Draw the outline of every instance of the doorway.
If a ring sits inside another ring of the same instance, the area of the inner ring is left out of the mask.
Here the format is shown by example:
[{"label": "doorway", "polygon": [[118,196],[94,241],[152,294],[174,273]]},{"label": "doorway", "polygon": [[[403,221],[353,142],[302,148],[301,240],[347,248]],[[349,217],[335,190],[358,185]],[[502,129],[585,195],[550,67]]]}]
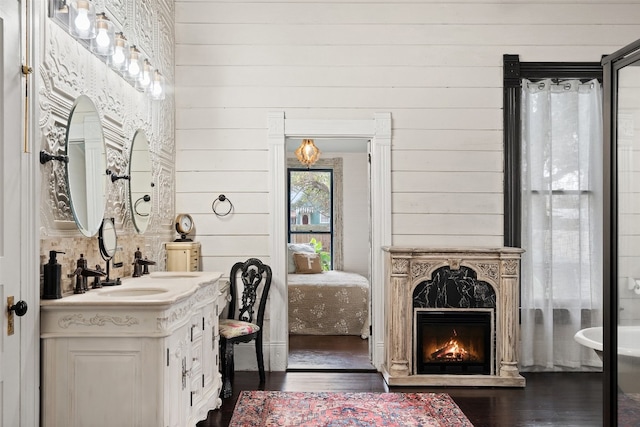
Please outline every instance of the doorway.
[{"label": "doorway", "polygon": [[[289,353],[287,371],[294,371],[369,371],[373,370],[368,343],[370,318],[369,295],[370,290],[371,250],[370,244],[371,228],[369,205],[368,139],[315,138],[314,143],[322,155],[313,165],[303,166],[293,154],[303,141],[298,138],[286,138],[287,160],[288,228],[287,237],[289,258],[287,267]],[[308,255],[298,250],[304,250],[320,261],[316,272],[308,273]],[[303,264],[302,272],[295,266],[300,260]]]},{"label": "doorway", "polygon": [[[0,170],[2,174],[0,190],[0,296],[5,312],[0,320],[0,426],[37,425],[39,414],[39,289],[40,278],[39,274],[38,217],[39,213],[37,179],[39,172],[34,141],[37,128],[36,111],[25,99],[25,92],[31,99],[37,91],[32,90],[38,71],[23,76],[20,64],[26,67],[35,63],[33,53],[28,48],[31,44],[32,33],[31,24],[37,11],[20,2],[3,2],[0,8],[0,67],[2,74],[0,89],[2,104],[0,108]],[[10,312],[7,306],[14,306]]]},{"label": "doorway", "polygon": [[389,112],[376,113],[369,119],[287,119],[283,110],[268,113],[268,134],[271,199],[270,208],[271,262],[274,286],[277,291],[271,293],[269,301],[269,367],[271,371],[286,371],[288,364],[289,336],[288,331],[287,248],[287,237],[286,144],[287,138],[326,138],[365,139],[369,141],[368,162],[371,192],[369,206],[372,226],[370,240],[371,255],[370,289],[371,334],[368,341],[371,360],[376,369],[380,371],[384,358],[383,298],[384,288],[384,255],[382,247],[391,245],[391,116]]}]

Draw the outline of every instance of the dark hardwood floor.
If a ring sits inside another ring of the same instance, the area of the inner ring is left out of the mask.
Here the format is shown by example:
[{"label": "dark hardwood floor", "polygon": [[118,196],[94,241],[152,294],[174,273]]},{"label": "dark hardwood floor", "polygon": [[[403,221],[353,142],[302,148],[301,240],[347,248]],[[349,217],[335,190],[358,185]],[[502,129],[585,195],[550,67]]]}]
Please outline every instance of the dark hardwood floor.
[{"label": "dark hardwood floor", "polygon": [[[220,409],[209,412],[208,419],[199,423],[197,427],[223,427],[229,424],[239,393],[244,390],[317,391],[380,392],[444,392],[451,396],[475,427],[511,426],[545,426],[582,427],[602,425],[602,373],[524,373],[527,383],[525,388],[441,387],[388,387],[379,373],[367,371],[368,363],[362,364],[362,342],[355,341],[346,344],[337,340],[333,340],[336,346],[343,349],[352,345],[361,350],[354,350],[354,357],[359,361],[354,365],[361,367],[343,371],[322,370],[319,365],[309,365],[306,372],[299,366],[295,372],[268,372],[264,384],[260,386],[257,372],[236,372],[232,397],[225,399]],[[311,352],[316,354],[315,360],[327,364],[327,355],[318,356],[315,352],[323,352],[317,347],[319,338],[315,337],[305,344],[304,340],[294,342],[291,351]],[[336,352],[343,361],[349,357],[341,350]]]}]

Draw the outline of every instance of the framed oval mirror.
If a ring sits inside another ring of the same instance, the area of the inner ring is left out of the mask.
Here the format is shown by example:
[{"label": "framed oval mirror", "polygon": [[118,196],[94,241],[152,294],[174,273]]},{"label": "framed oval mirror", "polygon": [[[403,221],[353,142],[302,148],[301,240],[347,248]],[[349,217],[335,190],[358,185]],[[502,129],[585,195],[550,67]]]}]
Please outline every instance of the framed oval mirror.
[{"label": "framed oval mirror", "polygon": [[135,227],[138,233],[144,233],[148,226],[150,220],[153,205],[152,192],[153,187],[151,161],[148,141],[146,135],[143,130],[137,130],[132,141],[131,153],[129,161],[129,174],[130,178],[129,187],[129,195],[132,219]]},{"label": "framed oval mirror", "polygon": [[[99,247],[102,258],[107,262],[106,269],[106,278],[95,287],[110,286],[121,285],[120,277],[111,281],[110,275],[111,259],[115,256],[117,249],[117,234],[113,218],[105,218],[102,222],[99,231]],[[114,264],[114,266],[121,266],[121,262],[119,265]]]},{"label": "framed oval mirror", "polygon": [[117,236],[113,218],[105,218],[103,221],[99,231],[99,247],[102,257],[106,260],[110,260],[115,255],[117,248]]},{"label": "framed oval mirror", "polygon": [[94,236],[100,227],[103,219],[106,202],[106,156],[103,132],[98,112],[92,100],[87,95],[81,95],[76,100],[71,110],[67,126],[66,143],[66,154],[69,160],[66,169],[66,176],[71,208],[76,223],[82,234],[88,237]]}]

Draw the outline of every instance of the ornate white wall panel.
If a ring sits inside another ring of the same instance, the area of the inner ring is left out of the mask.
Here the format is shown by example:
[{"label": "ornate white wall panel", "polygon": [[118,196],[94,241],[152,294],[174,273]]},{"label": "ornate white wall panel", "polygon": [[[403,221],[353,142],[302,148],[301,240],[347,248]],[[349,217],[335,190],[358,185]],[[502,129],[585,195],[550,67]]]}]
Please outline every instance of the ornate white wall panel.
[{"label": "ornate white wall panel", "polygon": [[[39,79],[39,126],[41,134],[41,148],[51,153],[60,154],[64,151],[67,121],[74,101],[81,94],[89,96],[97,107],[105,139],[108,169],[119,175],[127,175],[132,138],[138,129],[144,130],[149,142],[152,164],[154,202],[150,224],[144,236],[137,234],[131,220],[127,180],[120,180],[108,185],[105,216],[115,218],[121,252],[115,257],[123,261],[125,267],[112,271],[115,276],[131,275],[133,254],[138,246],[149,259],[158,261],[160,269],[164,266],[164,253],[162,244],[173,239],[174,195],[174,103],[172,90],[174,71],[174,14],[173,3],[162,0],[96,0],[94,4],[97,12],[104,11],[123,31],[131,44],[135,44],[166,79],[167,97],[162,101],[153,101],[141,93],[71,36],[47,15],[46,5],[42,9],[42,43]],[[41,262],[45,263],[48,250],[55,249],[66,252],[60,261],[63,266],[63,289],[68,292],[73,284],[64,277],[74,268],[76,260],[82,252],[91,265],[104,263],[99,255],[97,239],[84,237],[75,226],[70,207],[64,165],[59,162],[53,161],[41,166]]]}]

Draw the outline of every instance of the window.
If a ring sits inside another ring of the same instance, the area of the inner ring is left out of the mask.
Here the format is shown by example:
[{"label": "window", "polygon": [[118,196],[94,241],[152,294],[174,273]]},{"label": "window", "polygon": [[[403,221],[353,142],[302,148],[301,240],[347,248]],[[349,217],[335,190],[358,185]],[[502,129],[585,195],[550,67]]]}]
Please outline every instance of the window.
[{"label": "window", "polygon": [[321,249],[323,269],[332,269],[333,225],[331,220],[333,216],[333,171],[329,169],[299,169],[289,168],[288,173],[289,201],[289,243],[303,243],[316,242],[316,246]]},{"label": "window", "polygon": [[602,203],[602,101],[599,82],[603,77],[600,63],[521,63],[516,55],[504,55],[504,87],[505,211],[504,230],[505,246],[525,248],[521,265],[521,332],[522,342],[520,362],[523,371],[590,370],[600,362],[591,354],[587,355],[573,339],[573,335],[582,328],[601,324],[602,260],[601,239],[603,216]]}]

